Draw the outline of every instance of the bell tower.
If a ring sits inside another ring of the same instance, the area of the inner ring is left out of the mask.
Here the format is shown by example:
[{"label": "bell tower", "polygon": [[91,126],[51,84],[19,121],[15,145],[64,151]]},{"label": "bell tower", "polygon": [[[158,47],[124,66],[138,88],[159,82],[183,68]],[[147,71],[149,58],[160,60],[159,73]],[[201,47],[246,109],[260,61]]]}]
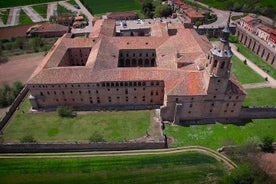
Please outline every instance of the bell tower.
[{"label": "bell tower", "polygon": [[224,93],[227,87],[228,81],[230,76],[231,66],[231,59],[233,54],[230,47],[229,42],[229,34],[230,36],[229,25],[230,21],[231,13],[230,13],[227,24],[222,31],[220,41],[218,45],[210,50],[210,54],[209,63],[207,71],[210,77],[210,79],[208,89],[208,93],[214,93],[219,92]]}]

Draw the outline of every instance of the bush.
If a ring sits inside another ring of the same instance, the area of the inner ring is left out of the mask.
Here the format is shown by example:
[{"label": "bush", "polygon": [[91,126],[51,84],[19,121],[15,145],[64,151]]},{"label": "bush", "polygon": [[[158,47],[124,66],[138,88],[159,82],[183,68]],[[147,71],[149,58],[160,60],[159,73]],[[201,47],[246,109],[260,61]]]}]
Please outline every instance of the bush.
[{"label": "bush", "polygon": [[225,179],[225,183],[230,184],[253,184],[254,182],[254,173],[252,172],[252,168],[247,164],[243,164],[237,168],[233,169],[230,175]]},{"label": "bush", "polygon": [[58,115],[61,117],[67,117],[71,118],[76,116],[76,114],[74,112],[72,107],[66,106],[59,106],[57,109]]},{"label": "bush", "polygon": [[106,142],[106,141],[103,136],[104,135],[99,134],[101,133],[95,132],[94,131],[93,136],[92,134],[89,138],[89,142]]},{"label": "bush", "polygon": [[1,88],[0,89],[0,108],[2,107],[6,107],[13,103],[14,100],[22,89],[23,89],[24,85],[19,81],[17,81],[13,83],[12,87],[8,86],[10,85],[4,84],[5,85]]},{"label": "bush", "polygon": [[20,139],[20,142],[23,143],[35,143],[36,141],[32,135],[26,135]]},{"label": "bush", "polygon": [[267,136],[263,138],[262,141],[261,148],[263,152],[272,153],[274,153],[273,142],[273,137]]}]

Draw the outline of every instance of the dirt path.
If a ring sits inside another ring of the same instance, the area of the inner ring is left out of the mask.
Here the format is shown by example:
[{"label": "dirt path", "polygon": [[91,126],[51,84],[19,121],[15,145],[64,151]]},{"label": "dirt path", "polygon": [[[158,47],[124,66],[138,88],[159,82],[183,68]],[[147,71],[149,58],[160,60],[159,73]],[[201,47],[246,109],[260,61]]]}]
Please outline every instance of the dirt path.
[{"label": "dirt path", "polygon": [[104,157],[125,156],[149,155],[171,154],[177,153],[192,152],[198,152],[212,157],[219,161],[223,162],[226,166],[228,170],[230,170],[238,166],[235,163],[225,156],[208,148],[200,146],[186,146],[188,147],[171,148],[167,149],[147,150],[124,151],[116,151],[94,152],[89,152],[67,153],[45,153],[23,154],[0,154],[0,158],[11,159],[37,158],[78,158],[99,157]]},{"label": "dirt path", "polygon": [[28,54],[17,56],[10,57],[8,62],[3,64],[0,64],[0,85],[5,83],[10,84],[17,80],[21,81],[24,83],[26,82],[40,62],[44,56],[44,53],[35,53],[33,54]]}]

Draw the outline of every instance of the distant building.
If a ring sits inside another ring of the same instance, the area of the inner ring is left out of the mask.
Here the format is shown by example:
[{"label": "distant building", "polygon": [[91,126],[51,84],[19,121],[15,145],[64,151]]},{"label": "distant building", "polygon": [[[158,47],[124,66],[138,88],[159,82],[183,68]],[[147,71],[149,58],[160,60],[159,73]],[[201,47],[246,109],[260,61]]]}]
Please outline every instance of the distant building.
[{"label": "distant building", "polygon": [[138,19],[138,14],[135,12],[131,11],[127,11],[125,12],[115,12],[107,13],[107,17],[108,19],[123,20],[134,20]]},{"label": "distant building", "polygon": [[268,42],[270,35],[270,34],[275,30],[269,27],[264,25],[260,25],[257,29],[256,34],[257,36],[267,42]]},{"label": "distant building", "polygon": [[275,49],[276,51],[276,29],[274,29],[271,33],[268,41],[268,45]]},{"label": "distant building", "polygon": [[175,0],[171,3],[173,4],[173,9],[174,11],[184,15],[185,21],[186,21],[193,24],[197,21],[205,19],[204,18],[204,17],[201,13],[197,11],[192,7],[184,3],[180,0]]},{"label": "distant building", "polygon": [[30,37],[60,37],[65,34],[68,30],[68,27],[62,25],[56,24],[47,23],[43,23],[41,24],[32,26],[27,30],[26,35]]},{"label": "distant building", "polygon": [[212,47],[205,36],[200,36],[192,29],[185,29],[181,23],[169,24],[155,22],[151,29],[149,36],[116,36],[115,20],[97,20],[88,38],[72,38],[67,34],[58,40],[32,75],[27,84],[30,91],[30,100],[33,109],[55,108],[61,105],[72,106],[77,109],[103,110],[136,109],[151,109],[160,108],[160,114],[163,120],[178,122],[185,120],[232,118],[238,117],[246,94],[242,87],[231,73],[231,62],[232,54],[229,44],[229,23],[222,32],[221,41],[216,47]]},{"label": "distant building", "polygon": [[240,25],[245,29],[250,32],[255,34],[257,30],[257,27],[261,25],[259,20],[249,15],[248,15],[244,17],[243,17],[240,22]]}]

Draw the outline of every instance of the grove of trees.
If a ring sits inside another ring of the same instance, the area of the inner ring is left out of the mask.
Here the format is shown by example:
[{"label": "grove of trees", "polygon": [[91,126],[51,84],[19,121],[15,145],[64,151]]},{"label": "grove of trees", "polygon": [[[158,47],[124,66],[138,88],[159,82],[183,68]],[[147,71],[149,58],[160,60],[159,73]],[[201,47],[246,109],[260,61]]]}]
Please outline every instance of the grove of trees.
[{"label": "grove of trees", "polygon": [[0,88],[0,108],[6,107],[10,105],[14,101],[16,97],[23,88],[25,86],[19,81],[17,81],[13,83],[12,86],[5,84],[1,87]]},{"label": "grove of trees", "polygon": [[146,18],[161,17],[166,17],[172,14],[172,8],[171,10],[170,6],[162,4],[162,1],[160,0],[145,0],[142,5],[142,12],[145,16]]}]

